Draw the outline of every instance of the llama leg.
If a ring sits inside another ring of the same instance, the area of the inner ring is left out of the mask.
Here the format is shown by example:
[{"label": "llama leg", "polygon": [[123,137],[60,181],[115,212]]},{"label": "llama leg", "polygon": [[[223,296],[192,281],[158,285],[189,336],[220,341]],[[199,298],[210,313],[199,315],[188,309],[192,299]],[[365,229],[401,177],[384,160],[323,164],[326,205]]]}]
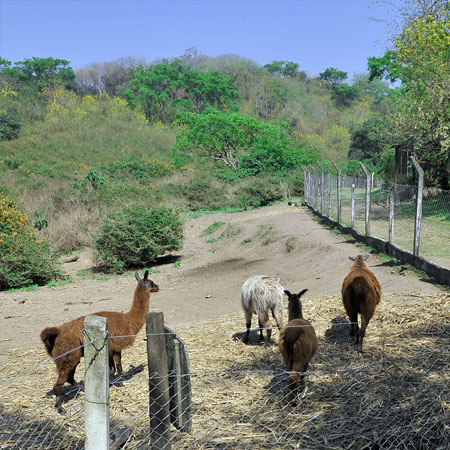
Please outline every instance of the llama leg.
[{"label": "llama leg", "polygon": [[251,324],[252,313],[251,313],[247,311],[245,312],[246,326],[246,333],[243,339],[244,344],[245,343],[248,343],[249,339]]},{"label": "llama leg", "polygon": [[264,313],[263,313],[259,316],[258,321],[259,319],[260,335],[260,341],[264,341],[263,333],[263,329],[266,329],[267,337],[267,343],[271,342],[271,333],[272,335],[271,324],[268,315],[265,311]]},{"label": "llama leg", "polygon": [[278,332],[280,331],[283,326],[283,322],[282,318],[283,316],[282,311],[275,307],[276,308],[272,309],[272,315],[276,323],[278,328]]},{"label": "llama leg", "polygon": [[109,356],[109,376],[113,376],[115,374],[116,370],[116,368],[114,360],[112,356]]},{"label": "llama leg", "polygon": [[355,342],[358,342],[358,319],[357,314],[350,314],[349,317],[351,323],[350,330],[350,337],[352,337],[356,336],[357,341]]},{"label": "llama leg", "polygon": [[365,336],[366,330],[368,324],[370,319],[367,319],[363,316],[361,316],[361,327],[358,331],[357,337],[358,349],[359,352],[362,353],[363,340]]},{"label": "llama leg", "polygon": [[76,367],[75,367],[69,372],[67,381],[71,384],[71,385],[76,386],[79,384],[75,379],[74,376],[76,369]]},{"label": "llama leg", "polygon": [[118,352],[113,354],[113,358],[115,366],[119,375],[121,375],[123,371],[122,369],[121,360],[121,352]]}]

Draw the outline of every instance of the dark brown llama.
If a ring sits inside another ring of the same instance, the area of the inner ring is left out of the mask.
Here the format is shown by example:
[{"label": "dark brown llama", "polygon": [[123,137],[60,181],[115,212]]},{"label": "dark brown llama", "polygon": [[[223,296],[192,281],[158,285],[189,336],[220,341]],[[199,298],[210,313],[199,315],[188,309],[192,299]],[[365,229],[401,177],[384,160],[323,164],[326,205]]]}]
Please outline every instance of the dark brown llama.
[{"label": "dark brown llama", "polygon": [[[108,321],[109,341],[109,359],[110,375],[122,373],[121,354],[122,350],[134,344],[135,336],[144,325],[149,308],[150,292],[158,292],[159,288],[152,280],[148,279],[148,269],[141,280],[138,272],[134,273],[138,283],[134,293],[133,303],[129,312],[124,313],[109,311],[102,311],[94,313],[93,315],[106,317]],[[54,360],[58,374],[54,389],[55,395],[60,395],[63,385],[67,382],[73,385],[77,384],[74,378],[76,368],[84,354],[84,337],[81,331],[84,327],[85,315],[56,327],[48,327],[41,332],[40,337],[46,348],[47,352]],[[113,336],[126,336],[116,338]]]},{"label": "dark brown llama", "polygon": [[[350,272],[344,279],[342,287],[342,298],[345,309],[351,323],[350,334],[351,338],[356,335],[356,343],[358,347],[358,351],[362,353],[363,340],[365,336],[367,327],[374,314],[376,307],[380,302],[381,298],[381,287],[373,272],[369,268],[366,262],[370,254],[363,255],[348,258],[353,262]],[[358,314],[361,314],[361,329],[358,325]]]},{"label": "dark brown llama", "polygon": [[300,298],[307,290],[307,288],[296,294],[292,294],[287,290],[283,290],[289,300],[288,310],[289,314],[289,321],[285,327],[281,329],[279,340],[279,348],[286,364],[287,370],[291,372],[288,376],[288,383],[290,390],[290,400],[293,405],[300,389],[304,390],[304,375],[300,372],[306,372],[310,361],[317,349],[318,341],[314,328],[309,321],[303,318]]}]

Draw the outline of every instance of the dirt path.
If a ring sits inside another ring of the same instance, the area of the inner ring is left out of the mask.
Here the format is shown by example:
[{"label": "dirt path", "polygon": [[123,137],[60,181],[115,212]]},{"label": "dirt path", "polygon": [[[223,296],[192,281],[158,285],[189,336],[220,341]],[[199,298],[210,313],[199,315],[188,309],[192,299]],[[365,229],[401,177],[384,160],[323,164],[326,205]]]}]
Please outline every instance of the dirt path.
[{"label": "dirt path", "polygon": [[[150,276],[160,287],[160,292],[151,296],[151,310],[163,310],[168,327],[174,328],[205,322],[223,315],[240,311],[240,290],[243,283],[249,276],[257,274],[280,276],[282,284],[290,290],[309,289],[308,296],[312,298],[339,293],[342,281],[351,266],[347,256],[367,252],[346,237],[321,226],[306,209],[279,204],[265,208],[238,213],[219,213],[190,220],[186,226],[186,241],[180,260],[168,258],[155,268],[160,271]],[[136,283],[132,274],[119,277],[104,277],[78,276],[79,271],[92,266],[89,251],[83,251],[78,261],[63,266],[73,278],[73,283],[53,288],[44,287],[34,291],[10,293],[0,293],[0,351],[40,344],[39,333],[46,326],[57,325],[81,315],[101,310],[128,311]],[[399,298],[407,293],[434,293],[441,289],[412,272],[393,267],[372,256],[369,260],[369,265],[379,279],[384,293],[398,293]],[[225,222],[214,233],[201,236],[205,229],[216,222]],[[0,363],[6,359],[0,355]]]}]

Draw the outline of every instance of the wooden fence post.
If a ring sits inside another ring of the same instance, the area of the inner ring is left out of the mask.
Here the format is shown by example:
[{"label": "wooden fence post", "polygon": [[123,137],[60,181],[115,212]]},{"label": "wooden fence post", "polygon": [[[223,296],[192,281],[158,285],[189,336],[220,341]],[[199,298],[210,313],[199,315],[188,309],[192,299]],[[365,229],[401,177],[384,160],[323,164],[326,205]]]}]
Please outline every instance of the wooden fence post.
[{"label": "wooden fence post", "polygon": [[388,239],[389,243],[393,243],[394,237],[394,193],[390,191],[389,196],[389,237]]},{"label": "wooden fence post", "polygon": [[107,318],[98,316],[86,316],[84,323],[85,347],[84,351],[85,363],[85,376],[84,380],[85,400],[85,427],[86,439],[85,446],[86,450],[108,450],[110,444],[109,421],[109,357],[107,331]]},{"label": "wooden fence post", "polygon": [[332,163],[335,168],[337,172],[337,220],[338,224],[341,224],[341,209],[342,203],[341,182],[341,171],[340,169],[334,161],[332,161]]},{"label": "wooden fence post", "polygon": [[330,171],[327,175],[328,185],[327,191],[328,195],[328,211],[327,216],[330,217],[331,215],[331,175]]},{"label": "wooden fence post", "polygon": [[356,185],[352,184],[351,189],[351,228],[354,229],[355,227],[355,186]]},{"label": "wooden fence post", "polygon": [[323,214],[324,212],[324,208],[325,188],[325,172],[323,167],[319,162],[318,165],[321,170],[320,189],[320,213]]},{"label": "wooden fence post", "polygon": [[166,327],[166,341],[169,364],[170,415],[172,424],[179,430],[188,433],[192,432],[192,392],[190,374],[189,359],[186,347],[183,341],[171,330]]},{"label": "wooden fence post", "polygon": [[304,199],[306,204],[308,205],[309,203],[308,197],[309,183],[308,177],[309,173],[306,168],[307,167],[303,167],[304,175]]},{"label": "wooden fence post", "polygon": [[147,314],[146,330],[147,338],[147,348],[149,379],[149,400],[150,430],[151,448],[157,450],[171,450],[170,427],[170,400],[169,391],[168,360],[164,324],[164,317],[162,312],[151,312]]},{"label": "wooden fence post", "polygon": [[364,172],[366,176],[366,180],[365,203],[365,234],[366,236],[370,236],[370,217],[371,195],[371,178],[372,178],[371,174],[366,168],[362,162],[360,162],[360,165]]},{"label": "wooden fence post", "polygon": [[421,225],[422,213],[423,191],[424,172],[423,170],[417,161],[413,156],[410,156],[411,161],[412,161],[417,172],[419,177],[417,189],[416,208],[415,224],[414,235],[414,244],[413,255],[418,257],[419,253],[420,237]]},{"label": "wooden fence post", "polygon": [[312,182],[312,197],[313,195],[312,203],[313,209],[317,211],[317,194],[316,190],[317,182],[317,174],[316,169],[312,166],[310,166],[311,169],[313,173]]}]

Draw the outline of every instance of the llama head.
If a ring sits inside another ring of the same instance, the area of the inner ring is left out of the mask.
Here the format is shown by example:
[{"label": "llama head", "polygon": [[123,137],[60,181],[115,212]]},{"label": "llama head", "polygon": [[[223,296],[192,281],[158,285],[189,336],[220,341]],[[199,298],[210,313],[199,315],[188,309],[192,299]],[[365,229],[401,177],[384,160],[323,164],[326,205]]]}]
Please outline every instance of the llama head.
[{"label": "llama head", "polygon": [[159,286],[151,280],[148,278],[149,272],[147,269],[144,274],[144,278],[142,280],[138,272],[135,273],[135,277],[138,282],[139,286],[145,286],[150,289],[148,290],[151,292],[158,292],[159,290]]},{"label": "llama head", "polygon": [[358,255],[355,257],[353,257],[349,256],[348,258],[353,261],[355,265],[364,265],[366,260],[369,258],[370,254],[368,253],[364,255]]}]

